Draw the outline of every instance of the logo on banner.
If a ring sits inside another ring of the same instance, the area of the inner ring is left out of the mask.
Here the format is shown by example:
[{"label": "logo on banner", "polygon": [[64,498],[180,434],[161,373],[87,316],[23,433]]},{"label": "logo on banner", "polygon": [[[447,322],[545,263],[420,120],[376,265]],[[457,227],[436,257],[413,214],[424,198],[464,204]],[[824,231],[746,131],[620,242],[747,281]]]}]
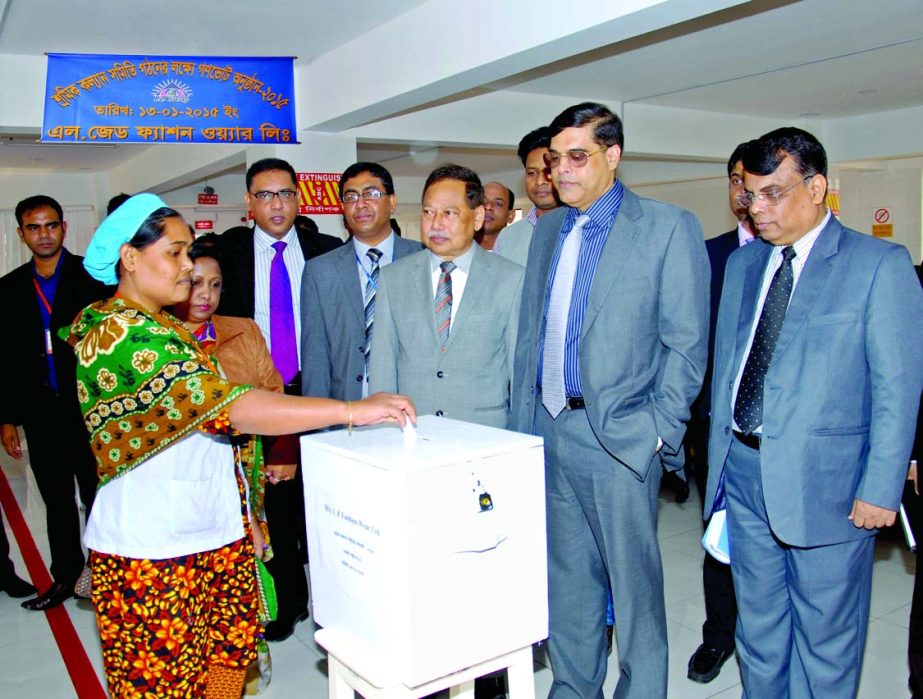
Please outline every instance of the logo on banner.
[{"label": "logo on banner", "polygon": [[300,214],[342,214],[343,210],[338,191],[338,185],[340,177],[340,173],[298,173],[298,184],[302,200],[302,204],[299,210]]},{"label": "logo on banner", "polygon": [[193,93],[191,89],[187,84],[177,81],[163,81],[155,86],[152,92],[152,95],[155,102],[177,102],[184,103],[188,102]]}]

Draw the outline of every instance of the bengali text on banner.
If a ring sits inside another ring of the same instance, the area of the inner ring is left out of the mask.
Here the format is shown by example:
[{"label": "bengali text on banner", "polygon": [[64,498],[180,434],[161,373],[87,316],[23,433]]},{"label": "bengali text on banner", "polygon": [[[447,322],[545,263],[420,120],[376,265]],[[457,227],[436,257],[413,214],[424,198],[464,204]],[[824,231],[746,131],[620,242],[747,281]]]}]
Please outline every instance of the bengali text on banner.
[{"label": "bengali text on banner", "polygon": [[293,57],[219,57],[70,54],[50,53],[48,63],[42,142],[78,143],[296,143]]}]

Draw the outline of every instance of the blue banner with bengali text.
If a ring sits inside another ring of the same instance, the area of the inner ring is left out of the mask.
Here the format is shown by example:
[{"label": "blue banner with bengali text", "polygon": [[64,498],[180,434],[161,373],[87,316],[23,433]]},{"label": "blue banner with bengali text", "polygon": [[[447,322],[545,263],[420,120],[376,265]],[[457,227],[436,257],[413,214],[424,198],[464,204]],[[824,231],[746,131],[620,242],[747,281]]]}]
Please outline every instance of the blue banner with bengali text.
[{"label": "blue banner with bengali text", "polygon": [[51,53],[48,60],[42,143],[296,143],[293,57],[230,57],[69,54]]}]

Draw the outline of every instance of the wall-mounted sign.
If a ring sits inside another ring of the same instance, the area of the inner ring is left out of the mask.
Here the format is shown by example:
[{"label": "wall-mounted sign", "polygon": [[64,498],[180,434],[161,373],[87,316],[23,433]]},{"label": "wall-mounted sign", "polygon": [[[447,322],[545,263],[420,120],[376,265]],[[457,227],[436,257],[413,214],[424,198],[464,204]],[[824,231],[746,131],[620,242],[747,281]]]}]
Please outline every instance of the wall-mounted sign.
[{"label": "wall-mounted sign", "polygon": [[893,221],[892,210],[890,206],[882,206],[873,208],[872,219],[872,234],[876,237],[893,237]]},{"label": "wall-mounted sign", "polygon": [[42,141],[77,143],[296,143],[295,133],[293,58],[160,56],[51,53],[48,59]]},{"label": "wall-mounted sign", "polygon": [[299,212],[303,214],[343,214],[342,204],[339,197],[338,186],[341,174],[337,173],[315,173],[298,173],[298,184],[302,200]]},{"label": "wall-mounted sign", "polygon": [[218,194],[213,194],[199,193],[197,196],[197,203],[200,205],[218,205]]},{"label": "wall-mounted sign", "polygon": [[199,231],[202,230],[213,230],[213,221],[209,220],[195,220],[194,225],[195,230]]}]

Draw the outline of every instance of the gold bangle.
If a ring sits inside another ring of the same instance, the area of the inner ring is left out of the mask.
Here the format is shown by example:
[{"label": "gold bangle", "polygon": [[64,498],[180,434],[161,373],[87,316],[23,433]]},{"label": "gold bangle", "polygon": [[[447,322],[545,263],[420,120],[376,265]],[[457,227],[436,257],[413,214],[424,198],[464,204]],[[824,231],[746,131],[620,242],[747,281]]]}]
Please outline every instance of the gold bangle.
[{"label": "gold bangle", "polygon": [[353,426],[353,417],[352,412],[351,401],[347,401],[348,417],[348,435],[351,435]]}]

